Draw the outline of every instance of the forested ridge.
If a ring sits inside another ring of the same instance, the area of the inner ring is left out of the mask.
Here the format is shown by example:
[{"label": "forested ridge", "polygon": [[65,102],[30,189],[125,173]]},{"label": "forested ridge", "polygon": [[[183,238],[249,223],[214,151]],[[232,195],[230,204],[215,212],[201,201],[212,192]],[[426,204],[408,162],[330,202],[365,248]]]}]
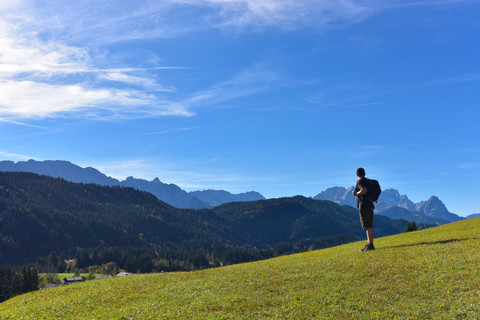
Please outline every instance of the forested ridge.
[{"label": "forested ridge", "polygon": [[[267,258],[283,254],[330,246],[364,238],[364,233],[359,224],[356,210],[347,206],[340,206],[334,203],[301,197],[283,198],[221,205],[212,209],[191,210],[177,209],[159,200],[151,194],[124,187],[108,187],[91,184],[72,183],[61,179],[20,172],[0,172],[0,265],[25,265],[36,261],[40,271],[62,271],[66,266],[64,260],[77,258],[76,267],[81,269],[114,261],[121,268],[134,272],[190,270]],[[380,236],[402,232],[405,227],[406,221],[376,216],[376,234]]]}]

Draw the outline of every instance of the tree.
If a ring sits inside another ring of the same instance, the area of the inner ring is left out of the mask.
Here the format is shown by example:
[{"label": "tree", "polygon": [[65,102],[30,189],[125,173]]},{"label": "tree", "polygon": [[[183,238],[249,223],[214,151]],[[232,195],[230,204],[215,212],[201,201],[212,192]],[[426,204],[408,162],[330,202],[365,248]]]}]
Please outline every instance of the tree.
[{"label": "tree", "polygon": [[108,262],[100,267],[99,273],[109,275],[115,276],[116,274],[120,272],[120,269],[115,262]]},{"label": "tree", "polygon": [[419,228],[415,222],[416,221],[411,221],[413,222],[408,222],[405,228],[404,232],[408,232],[415,231],[419,230]]},{"label": "tree", "polygon": [[58,276],[58,274],[52,273],[47,273],[42,276],[41,282],[43,285],[50,284],[54,284],[61,280],[60,279]]},{"label": "tree", "polygon": [[21,273],[23,277],[23,288],[22,293],[33,291],[38,289],[39,283],[39,276],[37,271],[35,267],[34,266],[30,266],[29,268],[25,267],[23,268]]},{"label": "tree", "polygon": [[13,269],[8,267],[2,266],[0,269],[0,302],[4,301],[20,293],[20,291],[18,287],[19,283],[18,274]]}]

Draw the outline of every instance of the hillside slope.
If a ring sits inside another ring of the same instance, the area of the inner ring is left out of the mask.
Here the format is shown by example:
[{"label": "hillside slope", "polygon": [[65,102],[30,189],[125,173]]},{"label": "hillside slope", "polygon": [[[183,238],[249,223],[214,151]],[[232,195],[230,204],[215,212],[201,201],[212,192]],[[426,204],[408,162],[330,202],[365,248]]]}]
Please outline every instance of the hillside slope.
[{"label": "hillside slope", "polygon": [[101,319],[105,318],[124,319],[256,319],[261,318],[326,319],[477,319],[480,314],[480,241],[480,218],[457,222],[421,231],[377,239],[376,251],[360,253],[356,250],[364,243],[354,243],[327,249],[262,261],[196,272],[140,275],[89,282],[65,287],[43,290],[16,297],[0,304],[0,319]]},{"label": "hillside slope", "polygon": [[101,244],[107,246],[123,246],[146,247],[152,244],[175,243],[187,240],[192,241],[200,241],[200,239],[216,239],[215,235],[210,233],[208,229],[201,225],[195,215],[170,206],[148,193],[129,188],[113,187],[105,187],[93,184],[80,184],[68,182],[62,179],[46,177],[30,173],[0,172],[0,232],[2,236],[0,240],[0,264],[15,264],[30,263],[40,256],[48,254],[53,251],[60,251],[78,247],[83,248],[95,247]]}]

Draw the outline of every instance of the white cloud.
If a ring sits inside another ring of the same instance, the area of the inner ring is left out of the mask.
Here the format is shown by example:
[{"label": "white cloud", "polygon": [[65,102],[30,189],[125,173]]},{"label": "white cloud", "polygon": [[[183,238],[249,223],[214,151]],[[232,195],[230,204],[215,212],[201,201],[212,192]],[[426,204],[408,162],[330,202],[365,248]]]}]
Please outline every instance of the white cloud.
[{"label": "white cloud", "polygon": [[125,107],[143,104],[148,100],[148,96],[142,96],[143,94],[130,93],[125,91],[120,91],[101,89],[87,89],[77,84],[73,85],[54,85],[30,81],[2,81],[0,84],[0,91],[2,94],[0,97],[0,114],[16,118],[41,118],[90,109],[92,112],[96,109],[115,109],[110,104],[114,103],[124,107],[116,107],[121,111],[127,111]]},{"label": "white cloud", "polygon": [[[105,0],[100,3],[94,0],[71,1],[67,3],[62,1],[51,1],[23,0],[20,6],[16,6],[17,12],[22,11],[24,16],[28,16],[29,27],[33,30],[40,30],[43,36],[56,39],[64,43],[79,45],[93,45],[125,41],[136,39],[170,38],[193,30],[201,24],[193,26],[181,19],[177,19],[182,13],[184,6],[173,0],[152,1],[144,0],[134,1],[112,0]],[[196,16],[190,15],[187,20],[193,21]]]},{"label": "white cloud", "polygon": [[97,67],[88,47],[81,47],[62,43],[57,36],[48,35],[48,29],[36,28],[43,27],[48,23],[55,25],[55,21],[37,21],[37,15],[27,16],[28,11],[19,1],[10,5],[2,4],[0,15],[0,42],[2,46],[0,53],[0,115],[3,121],[21,124],[14,119],[33,119],[63,116],[92,116],[103,117],[134,116],[139,117],[169,115],[192,115],[181,105],[161,98],[157,93],[168,93],[176,91],[174,87],[161,85],[148,71],[164,69],[166,67],[137,68],[133,67],[109,68]]},{"label": "white cloud", "polygon": [[2,49],[0,52],[0,74],[2,78],[9,77],[33,75],[46,77],[50,77],[54,75],[69,73],[76,70],[82,70],[87,67],[88,59],[88,55],[84,49],[65,46],[61,44],[50,41],[45,42],[38,40],[35,33],[26,32],[15,26],[4,21],[0,21],[0,40],[2,44]]}]

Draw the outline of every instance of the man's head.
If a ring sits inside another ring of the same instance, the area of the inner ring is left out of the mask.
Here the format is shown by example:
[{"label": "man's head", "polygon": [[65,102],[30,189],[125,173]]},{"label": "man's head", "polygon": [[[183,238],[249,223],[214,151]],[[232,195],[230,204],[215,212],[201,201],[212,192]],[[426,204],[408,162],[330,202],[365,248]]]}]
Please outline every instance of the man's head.
[{"label": "man's head", "polygon": [[364,168],[361,168],[361,167],[357,169],[356,173],[357,177],[361,178],[365,177],[365,172]]}]

